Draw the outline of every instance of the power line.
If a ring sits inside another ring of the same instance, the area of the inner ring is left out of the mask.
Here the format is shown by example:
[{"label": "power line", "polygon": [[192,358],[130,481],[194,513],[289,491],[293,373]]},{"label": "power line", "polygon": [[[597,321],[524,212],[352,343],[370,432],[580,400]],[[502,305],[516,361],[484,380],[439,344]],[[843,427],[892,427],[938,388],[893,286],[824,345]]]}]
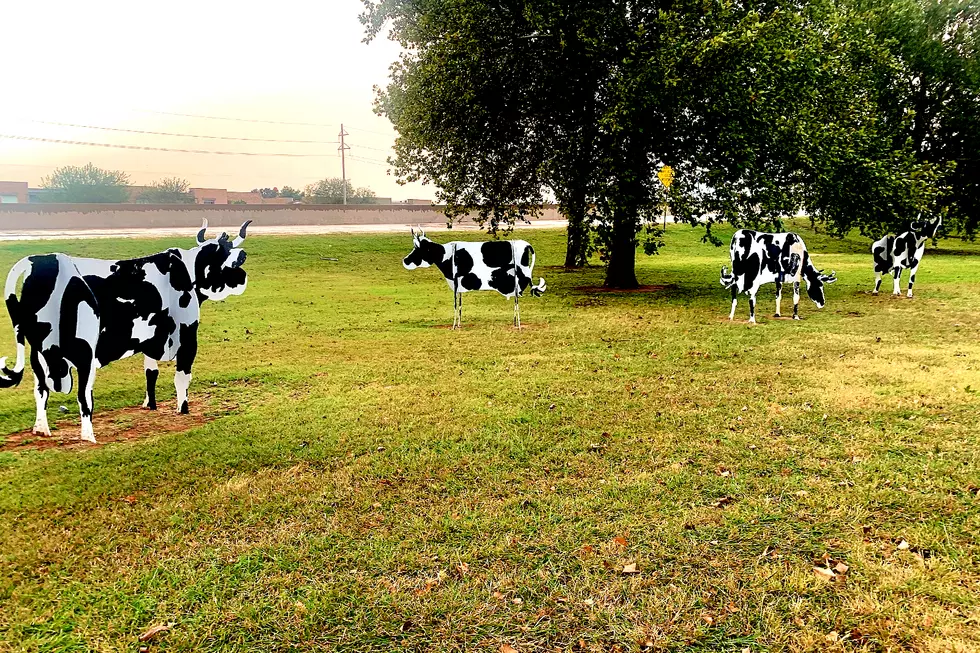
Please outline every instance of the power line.
[{"label": "power line", "polygon": [[99,143],[16,135],[0,134],[0,139],[8,139],[62,144],[109,148],[151,151],[159,151],[202,154],[247,156],[256,157],[283,157],[304,158],[315,157],[322,158],[330,155],[320,154],[273,153],[237,152],[215,151],[186,149],[166,148],[145,146]]},{"label": "power line", "polygon": [[352,147],[357,147],[370,150],[382,152],[390,152],[392,148],[391,147],[387,148],[379,148],[367,146],[359,145],[354,144]]},{"label": "power line", "polygon": [[388,167],[390,164],[374,160],[363,158],[358,157],[354,155],[350,155],[348,158],[357,162],[362,162],[370,164],[384,167]]},{"label": "power line", "polygon": [[161,111],[145,109],[133,109],[136,111],[161,115],[165,115],[185,117],[201,119],[256,123],[305,126],[330,127],[335,126],[331,124],[302,122],[279,121],[231,117],[215,116]]},{"label": "power line", "polygon": [[78,124],[39,120],[30,120],[30,122],[48,125],[87,129],[129,133],[175,137],[181,137],[226,140],[279,143],[324,144],[333,144],[337,141],[309,140],[269,139],[191,134],[153,131]]}]

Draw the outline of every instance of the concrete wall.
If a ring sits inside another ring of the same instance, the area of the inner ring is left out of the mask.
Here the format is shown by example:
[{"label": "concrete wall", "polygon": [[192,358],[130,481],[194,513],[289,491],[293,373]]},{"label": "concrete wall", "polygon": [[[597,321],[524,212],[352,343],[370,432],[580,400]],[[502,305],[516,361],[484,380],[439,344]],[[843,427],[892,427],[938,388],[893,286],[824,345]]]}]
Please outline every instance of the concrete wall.
[{"label": "concrete wall", "polygon": [[[13,232],[27,230],[56,230],[168,228],[198,228],[206,218],[212,227],[235,228],[250,218],[256,225],[279,226],[351,225],[370,224],[421,224],[444,223],[446,218],[438,206],[380,205],[286,205],[215,205],[81,204],[2,204],[0,208],[0,232]],[[555,220],[562,219],[554,206],[547,206],[539,219]]]}]

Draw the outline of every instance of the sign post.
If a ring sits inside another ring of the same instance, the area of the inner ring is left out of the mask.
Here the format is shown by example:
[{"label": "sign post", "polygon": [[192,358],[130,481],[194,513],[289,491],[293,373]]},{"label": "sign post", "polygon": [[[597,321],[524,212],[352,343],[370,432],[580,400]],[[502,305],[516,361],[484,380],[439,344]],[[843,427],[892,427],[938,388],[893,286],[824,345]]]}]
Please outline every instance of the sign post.
[{"label": "sign post", "polygon": [[[658,178],[665,188],[665,189],[669,190],[674,178],[674,171],[670,166],[664,165],[658,173]],[[664,226],[664,230],[666,230],[667,222],[667,217],[668,207],[665,200]]]}]

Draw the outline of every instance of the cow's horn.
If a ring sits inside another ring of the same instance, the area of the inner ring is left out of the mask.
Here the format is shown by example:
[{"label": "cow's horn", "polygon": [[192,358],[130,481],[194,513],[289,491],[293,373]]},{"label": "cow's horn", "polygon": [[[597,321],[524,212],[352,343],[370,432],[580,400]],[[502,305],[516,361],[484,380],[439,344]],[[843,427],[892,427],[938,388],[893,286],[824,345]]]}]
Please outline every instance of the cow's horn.
[{"label": "cow's horn", "polygon": [[203,221],[202,227],[197,235],[197,242],[202,245],[205,241],[205,233],[208,227],[208,222],[206,218]]},{"label": "cow's horn", "polygon": [[237,247],[245,240],[246,236],[246,232],[247,228],[252,221],[253,220],[248,220],[244,222],[240,228],[239,235],[234,239],[232,243],[233,247]]}]

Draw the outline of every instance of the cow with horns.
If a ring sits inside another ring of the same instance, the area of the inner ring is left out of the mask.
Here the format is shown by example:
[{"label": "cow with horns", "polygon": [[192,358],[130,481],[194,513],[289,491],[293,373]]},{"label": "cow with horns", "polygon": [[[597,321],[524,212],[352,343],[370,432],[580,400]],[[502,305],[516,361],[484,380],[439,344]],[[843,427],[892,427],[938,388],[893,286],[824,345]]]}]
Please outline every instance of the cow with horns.
[{"label": "cow with horns", "polygon": [[793,319],[800,319],[798,313],[801,281],[805,280],[807,284],[807,294],[818,307],[822,308],[825,303],[824,285],[836,282],[835,272],[827,275],[814,267],[802,238],[796,233],[765,233],[748,230],[737,230],[732,238],[730,250],[733,273],[729,274],[727,267],[722,267],[720,282],[725,288],[730,288],[732,300],[730,320],[734,319],[738,292],[745,292],[749,297],[750,323],[755,323],[756,294],[763,284],[776,283],[776,308],[775,317],[780,317],[780,304],[783,283],[793,283],[794,295]]},{"label": "cow with horns", "polygon": [[926,240],[935,237],[942,222],[941,216],[932,221],[918,221],[911,223],[909,230],[896,236],[890,234],[872,244],[871,248],[876,278],[873,294],[877,295],[880,289],[883,274],[893,271],[894,281],[893,295],[901,295],[900,278],[902,269],[910,269],[907,296],[911,299],[917,270],[924,254]]},{"label": "cow with horns", "polygon": [[[155,386],[159,374],[158,361],[176,360],[175,384],[179,412],[188,413],[187,391],[191,380],[191,368],[196,355],[200,305],[206,300],[219,300],[245,292],[247,277],[242,266],[247,256],[241,248],[250,221],[244,223],[233,240],[223,232],[218,238],[206,239],[207,220],[197,235],[197,245],[190,249],[172,249],[142,258],[115,261],[72,257],[60,253],[25,257],[14,265],[7,278],[4,295],[16,337],[17,357],[13,370],[6,367],[6,358],[0,359],[0,387],[16,386],[23,378],[26,345],[31,345],[30,360],[35,382],[36,420],[33,430],[36,434],[50,435],[46,407],[51,392],[69,393],[72,388],[71,368],[75,368],[78,379],[77,396],[81,418],[81,439],[96,442],[92,425],[94,380],[97,368],[138,353],[143,354],[146,382],[145,408],[156,409]],[[17,286],[21,276],[25,281],[18,297]]]},{"label": "cow with horns", "polygon": [[436,265],[442,273],[454,295],[454,316],[453,329],[461,328],[462,311],[461,302],[462,293],[480,290],[494,290],[505,297],[514,297],[514,326],[521,328],[519,298],[528,288],[533,296],[541,296],[546,290],[545,280],[540,277],[538,285],[532,285],[532,275],[535,262],[535,253],[530,244],[523,240],[476,242],[455,241],[444,244],[433,242],[420,228],[417,232],[412,228],[413,249],[403,260],[404,267],[409,270]]}]

